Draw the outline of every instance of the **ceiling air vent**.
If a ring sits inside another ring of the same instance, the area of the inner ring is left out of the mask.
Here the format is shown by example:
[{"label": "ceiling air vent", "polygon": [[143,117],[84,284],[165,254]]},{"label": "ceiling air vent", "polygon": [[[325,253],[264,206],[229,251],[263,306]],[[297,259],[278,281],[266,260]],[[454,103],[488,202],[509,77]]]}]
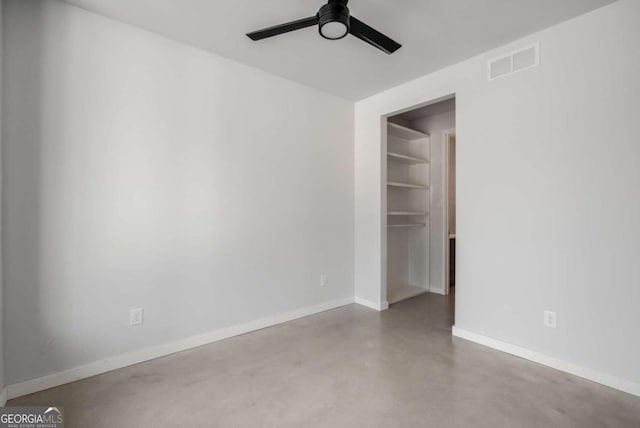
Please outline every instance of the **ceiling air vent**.
[{"label": "ceiling air vent", "polygon": [[538,43],[513,52],[505,56],[489,61],[488,66],[488,80],[492,80],[509,75],[513,73],[537,66],[539,63],[539,43]]}]

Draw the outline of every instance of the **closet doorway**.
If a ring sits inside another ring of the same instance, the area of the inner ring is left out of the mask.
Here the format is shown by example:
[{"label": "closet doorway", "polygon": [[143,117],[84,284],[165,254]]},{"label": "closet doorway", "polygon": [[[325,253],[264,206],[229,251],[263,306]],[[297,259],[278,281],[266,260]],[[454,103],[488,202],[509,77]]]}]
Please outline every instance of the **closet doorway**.
[{"label": "closet doorway", "polygon": [[447,248],[445,254],[446,259],[445,266],[445,285],[444,289],[446,294],[455,289],[456,230],[456,137],[455,128],[444,131],[443,136],[443,142],[445,145],[445,159],[444,164],[446,169],[445,174],[446,182],[445,187],[446,193],[445,218],[447,222]]},{"label": "closet doorway", "polygon": [[384,242],[386,269],[386,298],[390,305],[428,292],[446,295],[450,293],[450,285],[455,283],[455,251],[455,95],[431,103],[386,116],[386,130],[383,134],[383,147],[386,152],[386,161],[382,164],[384,205],[386,212],[386,234]]}]

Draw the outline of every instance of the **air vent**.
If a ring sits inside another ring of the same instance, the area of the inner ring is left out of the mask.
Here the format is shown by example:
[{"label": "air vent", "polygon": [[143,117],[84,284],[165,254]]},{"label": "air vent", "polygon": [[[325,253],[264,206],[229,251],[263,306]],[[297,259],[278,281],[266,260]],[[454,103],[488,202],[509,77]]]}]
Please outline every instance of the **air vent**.
[{"label": "air vent", "polygon": [[513,72],[517,72],[537,65],[538,63],[538,46],[533,46],[514,53],[512,56]]},{"label": "air vent", "polygon": [[513,52],[505,56],[493,60],[488,62],[488,80],[492,80],[509,75],[513,73],[537,66],[539,63],[539,43]]},{"label": "air vent", "polygon": [[512,56],[507,56],[502,58],[497,59],[490,62],[489,71],[489,81],[512,73]]}]

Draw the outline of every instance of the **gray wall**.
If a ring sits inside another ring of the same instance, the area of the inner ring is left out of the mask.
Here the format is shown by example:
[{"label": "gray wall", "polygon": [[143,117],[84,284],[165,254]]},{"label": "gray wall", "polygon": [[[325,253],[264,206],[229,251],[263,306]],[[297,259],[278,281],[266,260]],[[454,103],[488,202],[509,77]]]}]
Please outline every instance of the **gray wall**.
[{"label": "gray wall", "polygon": [[[5,13],[5,172],[4,194],[7,381],[13,383],[264,317],[353,296],[353,103],[55,1],[8,1]],[[141,327],[129,327],[129,309],[143,306],[146,320]],[[320,288],[320,274],[328,274],[329,285]]]},{"label": "gray wall", "polygon": [[[5,326],[4,311],[4,304],[3,257],[0,257],[0,391],[5,387],[4,347],[4,330]],[[3,50],[3,43],[4,39],[3,32],[2,18],[4,7],[4,1],[0,0],[0,183],[2,183],[3,171],[2,149],[4,140],[3,135],[3,118],[2,111],[4,98],[3,93],[2,76],[4,63]],[[2,252],[4,237],[3,239],[4,222],[2,216],[2,211],[0,208],[0,252]],[[2,187],[0,184],[0,199],[1,201]],[[0,405],[5,405],[1,401]]]},{"label": "gray wall", "polygon": [[[540,353],[584,368],[581,373],[598,372],[600,379],[613,377],[618,385],[640,394],[640,342],[637,338],[640,327],[640,263],[640,200],[637,196],[640,179],[640,120],[640,1],[623,0],[479,56],[356,103],[355,123],[356,191],[356,297],[368,300],[380,300],[382,255],[381,234],[381,144],[381,116],[455,93],[457,142],[457,244],[456,327]],[[494,81],[487,81],[487,61],[540,41],[541,65]],[[543,310],[557,311],[557,329],[546,328],[543,323]]]}]

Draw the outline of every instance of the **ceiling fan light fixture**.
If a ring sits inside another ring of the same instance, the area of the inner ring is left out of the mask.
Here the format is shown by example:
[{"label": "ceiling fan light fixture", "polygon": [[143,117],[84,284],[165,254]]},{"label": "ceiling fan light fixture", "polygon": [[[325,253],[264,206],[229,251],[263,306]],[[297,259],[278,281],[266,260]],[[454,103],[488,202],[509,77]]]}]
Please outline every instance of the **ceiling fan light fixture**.
[{"label": "ceiling fan light fixture", "polygon": [[318,13],[319,34],[326,39],[333,40],[337,40],[346,36],[349,32],[350,19],[349,10],[347,6],[341,2],[330,2],[322,6]]},{"label": "ceiling fan light fixture", "polygon": [[340,39],[350,34],[368,44],[388,54],[392,54],[402,46],[400,44],[361,21],[351,15],[347,4],[349,0],[328,0],[327,4],[323,5],[315,15],[254,31],[246,34],[251,40],[256,41],[272,37],[317,25],[320,35],[324,38],[330,40]]}]

